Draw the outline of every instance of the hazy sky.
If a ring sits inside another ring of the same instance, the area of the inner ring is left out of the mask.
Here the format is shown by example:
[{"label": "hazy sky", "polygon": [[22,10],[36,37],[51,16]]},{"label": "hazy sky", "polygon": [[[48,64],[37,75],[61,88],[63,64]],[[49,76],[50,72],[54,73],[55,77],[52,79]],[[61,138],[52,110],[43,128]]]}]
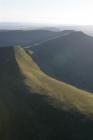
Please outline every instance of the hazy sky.
[{"label": "hazy sky", "polygon": [[85,24],[83,25],[89,24],[93,25],[93,0],[0,0],[0,21],[17,22],[24,22],[43,23],[65,24]]}]

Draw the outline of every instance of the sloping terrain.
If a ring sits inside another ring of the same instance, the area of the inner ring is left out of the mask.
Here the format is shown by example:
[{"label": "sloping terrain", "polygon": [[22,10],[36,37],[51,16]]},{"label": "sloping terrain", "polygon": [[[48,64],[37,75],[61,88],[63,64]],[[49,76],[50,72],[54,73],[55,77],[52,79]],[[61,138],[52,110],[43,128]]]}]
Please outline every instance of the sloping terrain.
[{"label": "sloping terrain", "polygon": [[48,76],[42,72],[32,59],[30,53],[26,50],[20,47],[19,48],[7,47],[3,48],[3,46],[0,50],[0,107],[0,140],[30,140],[28,139],[36,140],[64,140],[89,140],[93,138],[93,95],[90,93],[80,90],[62,82],[60,82]]},{"label": "sloping terrain", "polygon": [[8,46],[8,45],[10,46],[18,44],[27,45],[41,41],[49,38],[55,36],[56,32],[54,32],[46,30],[26,30],[28,31],[24,30],[7,30],[3,31],[0,31],[0,47],[3,46]]},{"label": "sloping terrain", "polygon": [[65,82],[80,88],[88,91],[93,92],[93,70],[93,37],[91,37],[81,32],[73,32],[69,34],[68,35],[51,40],[45,43],[35,47],[31,48],[30,48],[34,53],[33,52],[33,57],[34,61],[36,61],[43,71],[50,75],[51,76],[57,79]]},{"label": "sloping terrain", "polygon": [[[51,31],[47,29],[46,30],[42,29],[41,30],[37,29],[38,30],[10,30],[0,31],[0,47],[5,46],[13,46],[19,44],[17,45],[21,44],[23,47],[23,45],[26,46],[30,46],[28,45],[32,46],[33,44],[41,42],[49,39],[60,35],[64,33],[64,32]],[[68,32],[70,32],[69,30]]]}]

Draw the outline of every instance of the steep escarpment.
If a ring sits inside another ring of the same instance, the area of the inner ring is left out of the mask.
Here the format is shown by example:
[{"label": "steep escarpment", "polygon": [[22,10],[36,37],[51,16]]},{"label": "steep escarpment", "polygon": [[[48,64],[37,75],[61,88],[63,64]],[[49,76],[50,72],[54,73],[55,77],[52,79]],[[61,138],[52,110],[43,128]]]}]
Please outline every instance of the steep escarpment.
[{"label": "steep escarpment", "polygon": [[63,81],[69,84],[73,85],[77,87],[88,91],[93,92],[93,85],[92,87],[93,79],[92,73],[93,69],[93,37],[91,37],[87,35],[82,32],[76,32],[78,31],[67,34],[66,36],[62,36],[58,38],[51,40],[32,48],[30,48],[34,53],[33,52],[33,57],[34,61],[36,61],[43,71],[47,73],[49,75],[61,81]]},{"label": "steep escarpment", "polygon": [[92,122],[93,114],[93,96],[92,94],[76,88],[62,82],[60,82],[48,76],[42,72],[38,66],[33,60],[30,53],[26,50],[20,47],[16,48],[10,47],[0,48],[0,139],[5,140],[30,140],[28,139],[37,140],[52,140],[50,139],[57,140],[83,140],[81,139],[88,140],[93,138],[92,130],[93,128],[93,120]]}]

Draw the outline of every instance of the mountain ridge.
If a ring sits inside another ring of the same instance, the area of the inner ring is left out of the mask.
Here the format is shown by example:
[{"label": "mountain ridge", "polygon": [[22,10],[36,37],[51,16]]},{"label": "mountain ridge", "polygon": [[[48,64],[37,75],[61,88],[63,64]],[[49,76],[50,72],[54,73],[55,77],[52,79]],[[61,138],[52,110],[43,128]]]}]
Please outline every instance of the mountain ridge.
[{"label": "mountain ridge", "polygon": [[93,37],[91,37],[81,32],[73,32],[69,34],[69,35],[58,38],[39,45],[35,47],[29,48],[29,49],[33,51],[33,52],[32,56],[34,60],[40,67],[44,72],[53,77],[57,79],[85,90],[92,92],[93,90],[92,84],[91,84],[93,79],[92,76],[93,62],[92,64],[93,55],[92,57],[93,51]]},{"label": "mountain ridge", "polygon": [[92,127],[93,129],[93,94],[80,90],[69,85],[54,79],[48,76],[42,72],[37,64],[33,60],[28,50],[21,47],[13,48],[15,47],[2,47],[0,50],[0,60],[3,53],[3,64],[1,60],[0,63],[1,67],[0,72],[0,85],[2,85],[2,88],[0,88],[0,98],[2,102],[0,102],[0,114],[3,114],[0,117],[0,139],[5,140],[30,140],[28,139],[37,140],[49,140],[53,139],[55,140],[60,139],[69,140],[80,139],[80,140],[84,139],[89,140],[89,138],[93,138]]}]

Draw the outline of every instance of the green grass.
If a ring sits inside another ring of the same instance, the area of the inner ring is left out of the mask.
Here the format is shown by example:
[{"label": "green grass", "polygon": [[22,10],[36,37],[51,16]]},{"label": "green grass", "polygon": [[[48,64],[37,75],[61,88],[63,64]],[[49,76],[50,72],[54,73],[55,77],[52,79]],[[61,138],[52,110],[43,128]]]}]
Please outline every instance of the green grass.
[{"label": "green grass", "polygon": [[92,116],[93,114],[93,94],[87,92],[74,87],[64,83],[56,80],[43,73],[37,65],[35,64],[30,55],[27,51],[21,48],[16,48],[16,58],[19,66],[26,79],[25,78],[25,82],[31,89],[32,90],[33,88],[33,91],[42,93],[43,94],[47,95],[53,98],[57,99],[57,100],[61,105],[61,103],[65,105],[65,108],[70,109],[74,109],[88,115]]},{"label": "green grass", "polygon": [[13,47],[0,48],[0,85],[2,85],[0,88],[0,140],[89,140],[93,139],[93,94],[87,92],[76,88],[67,84],[63,82],[58,81],[48,76],[40,70],[39,66],[34,62],[30,54],[27,50],[20,47],[13,48]]}]

